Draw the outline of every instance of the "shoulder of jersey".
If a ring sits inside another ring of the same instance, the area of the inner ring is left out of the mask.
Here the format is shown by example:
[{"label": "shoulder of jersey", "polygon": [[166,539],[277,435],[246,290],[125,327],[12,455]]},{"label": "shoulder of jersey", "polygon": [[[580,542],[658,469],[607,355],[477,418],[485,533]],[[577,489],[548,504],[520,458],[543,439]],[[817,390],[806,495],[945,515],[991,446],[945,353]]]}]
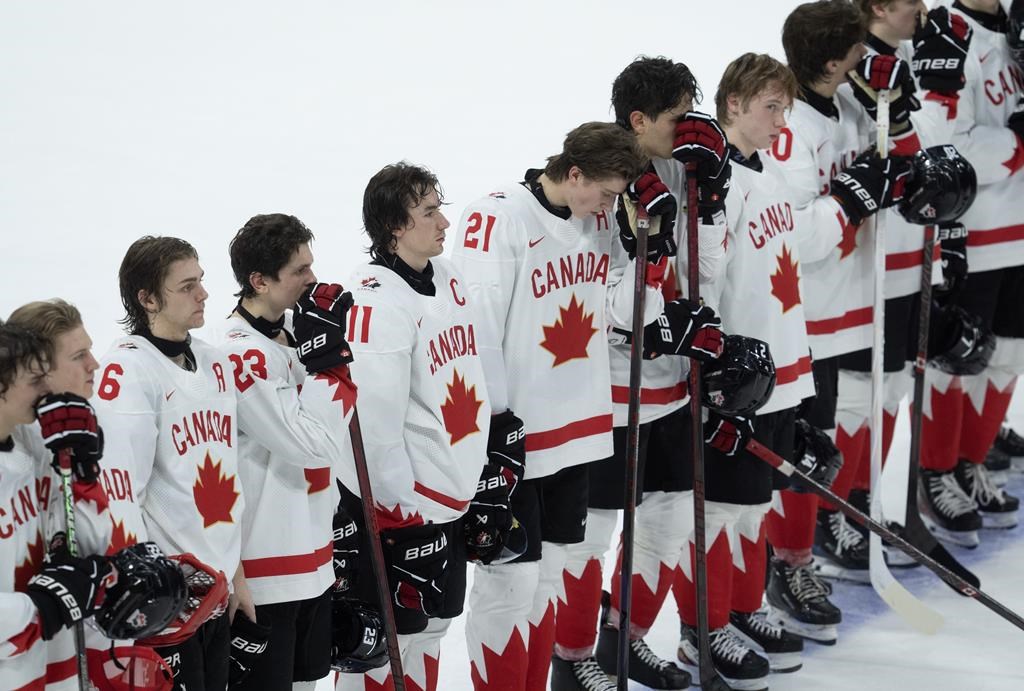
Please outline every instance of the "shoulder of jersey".
[{"label": "shoulder of jersey", "polygon": [[393,278],[399,278],[389,269],[379,265],[367,263],[358,267],[353,271],[346,287],[352,294],[356,303],[371,299],[391,284]]},{"label": "shoulder of jersey", "polygon": [[809,140],[814,140],[823,136],[830,119],[805,102],[796,99],[793,106],[786,128],[794,137]]}]

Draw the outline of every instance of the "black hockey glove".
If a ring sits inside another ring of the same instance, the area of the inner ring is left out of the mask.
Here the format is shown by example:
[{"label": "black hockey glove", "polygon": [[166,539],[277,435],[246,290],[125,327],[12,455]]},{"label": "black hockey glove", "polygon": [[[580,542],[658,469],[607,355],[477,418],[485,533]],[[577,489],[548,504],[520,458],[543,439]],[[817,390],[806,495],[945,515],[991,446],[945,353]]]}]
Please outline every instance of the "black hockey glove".
[{"label": "black hockey glove", "polygon": [[965,226],[959,222],[938,227],[936,240],[940,242],[941,248],[941,258],[943,283],[935,287],[936,297],[943,300],[948,300],[956,296],[960,291],[968,275],[967,250],[968,232]]},{"label": "black hockey glove", "polygon": [[[830,488],[843,464],[843,457],[829,436],[803,419],[797,419],[795,426],[793,457],[796,468],[826,488]],[[790,489],[799,492],[807,491],[803,483],[796,481]]]},{"label": "black hockey glove", "polygon": [[721,224],[725,222],[724,208],[731,177],[731,166],[727,152],[728,143],[724,132],[717,121],[708,115],[696,112],[687,112],[676,126],[673,156],[685,166],[695,165],[698,194],[698,215],[703,224]]},{"label": "black hockey glove", "polygon": [[310,286],[293,308],[293,326],[298,358],[311,375],[352,361],[351,349],[345,339],[346,315],[353,302],[352,295],[337,284],[316,283]]},{"label": "black hockey glove", "polygon": [[751,420],[745,417],[727,417],[713,411],[708,411],[708,417],[703,426],[704,442],[724,455],[731,457],[745,449],[747,444],[753,437],[754,430]]},{"label": "black hockey glove", "polygon": [[359,552],[359,536],[356,523],[344,508],[339,504],[333,518],[333,566],[336,579],[332,590],[337,593],[346,593],[353,588],[357,572],[357,560]]},{"label": "black hockey glove", "polygon": [[[1007,127],[1015,133],[1019,139],[1024,140],[1024,97],[1018,100],[1013,112],[1008,119],[1007,123]],[[1007,152],[1008,154],[1013,152]]]},{"label": "black hockey glove", "polygon": [[379,613],[366,604],[335,595],[332,600],[332,640],[331,669],[343,673],[364,673],[370,670],[381,667],[389,663],[389,658],[387,650],[385,625]]},{"label": "black hockey glove", "polygon": [[254,622],[239,609],[235,614],[230,626],[231,644],[229,663],[229,689],[241,684],[249,675],[258,662],[259,658],[266,651],[271,631],[271,627]]},{"label": "black hockey glove", "polygon": [[964,66],[973,31],[963,17],[958,14],[951,14],[946,7],[936,7],[929,12],[923,25],[919,25],[913,36],[914,52],[912,62],[912,68],[923,90],[951,94],[961,90],[965,82],[964,73]]},{"label": "black hockey glove", "polygon": [[77,481],[89,484],[96,482],[100,473],[99,461],[103,451],[103,434],[98,425],[94,409],[86,399],[71,393],[48,393],[36,403],[36,410],[44,444],[54,455],[51,463],[56,472],[60,472],[60,457],[62,452],[68,454],[73,475]]},{"label": "black hockey glove", "polygon": [[96,601],[112,571],[109,561],[105,557],[92,556],[85,558],[73,557],[65,553],[58,553],[50,563],[44,564],[38,573],[29,579],[26,593],[35,605],[39,613],[43,639],[49,640],[62,629],[91,616],[97,611]]},{"label": "black hockey glove", "polygon": [[505,560],[510,533],[516,524],[511,508],[511,497],[515,488],[525,473],[525,432],[522,420],[515,416],[512,411],[507,410],[491,417],[487,449],[488,461],[483,468],[474,498],[471,502],[464,519],[464,527],[468,558],[472,561],[488,564],[501,556]]},{"label": "black hockey glove", "polygon": [[980,318],[955,305],[948,305],[944,307],[935,306],[932,311],[929,332],[929,364],[942,372],[953,375],[976,375],[982,372],[991,360],[995,347],[995,338],[991,331],[983,326]]},{"label": "black hockey glove", "polygon": [[674,234],[675,223],[678,207],[676,199],[652,169],[628,186],[625,194],[620,195],[616,216],[619,228],[620,242],[631,260],[636,257],[637,207],[645,208],[650,220],[650,225],[647,249],[648,262],[657,263],[664,257],[676,256],[677,250]]},{"label": "black hockey glove", "polygon": [[880,209],[890,207],[898,203],[903,197],[910,173],[910,166],[906,158],[900,157],[879,158],[873,151],[866,151],[857,157],[850,166],[839,173],[831,182],[831,194],[837,200],[852,223],[857,225]]},{"label": "black hockey glove", "polygon": [[723,346],[721,327],[721,321],[712,308],[681,298],[665,303],[663,312],[656,321],[644,327],[644,343],[645,357],[651,359],[659,355],[682,355],[706,362],[717,359],[721,355]]},{"label": "black hockey glove", "polygon": [[878,92],[884,90],[890,91],[889,122],[891,136],[898,136],[907,132],[912,128],[910,113],[920,109],[920,103],[914,94],[916,89],[909,65],[904,61],[891,55],[873,54],[864,57],[847,76],[854,95],[874,120],[878,120]]},{"label": "black hockey glove", "polygon": [[448,575],[449,547],[446,535],[436,523],[385,530],[380,532],[386,560],[389,566],[389,582],[393,584],[393,600],[396,605],[421,612],[428,616],[435,616],[445,604],[445,586]]}]

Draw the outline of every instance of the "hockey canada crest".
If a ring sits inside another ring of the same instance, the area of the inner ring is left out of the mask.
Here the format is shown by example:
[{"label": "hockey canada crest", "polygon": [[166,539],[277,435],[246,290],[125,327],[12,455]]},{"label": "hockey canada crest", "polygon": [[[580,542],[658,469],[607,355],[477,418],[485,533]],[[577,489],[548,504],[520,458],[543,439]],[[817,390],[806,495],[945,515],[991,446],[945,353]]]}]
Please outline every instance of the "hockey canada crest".
[{"label": "hockey canada crest", "polygon": [[381,284],[379,282],[375,277],[371,276],[361,280],[361,287],[372,289],[379,288]]}]

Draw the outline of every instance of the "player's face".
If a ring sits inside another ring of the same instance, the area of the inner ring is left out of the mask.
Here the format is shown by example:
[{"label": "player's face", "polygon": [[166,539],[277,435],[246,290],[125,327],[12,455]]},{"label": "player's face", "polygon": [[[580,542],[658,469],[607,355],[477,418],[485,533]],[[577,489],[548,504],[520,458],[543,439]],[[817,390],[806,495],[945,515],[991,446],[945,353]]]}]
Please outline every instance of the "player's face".
[{"label": "player's face", "polygon": [[53,391],[73,393],[84,398],[89,398],[93,395],[94,375],[99,366],[91,351],[92,341],[83,326],[78,326],[57,336],[55,346],[55,357],[47,376],[49,388]]},{"label": "player's face", "polygon": [[189,330],[201,327],[205,324],[204,312],[206,300],[209,296],[201,283],[204,273],[197,259],[191,257],[174,261],[170,267],[161,290],[164,305],[158,306],[154,298],[149,298],[144,303],[150,311],[150,319],[151,329],[156,336],[173,340],[184,340]]},{"label": "player's face", "polygon": [[923,0],[892,0],[889,4],[880,9],[882,15],[879,19],[891,29],[893,33],[902,40],[908,40],[912,38],[919,21],[919,15],[928,12]]},{"label": "player's face", "polygon": [[568,186],[566,194],[568,206],[573,216],[580,218],[584,218],[604,212],[610,212],[614,205],[616,197],[624,192],[628,183],[624,178],[618,177],[591,179],[585,176],[579,168],[572,166],[567,178]]},{"label": "player's face", "polygon": [[397,255],[416,270],[423,270],[430,258],[442,254],[446,229],[451,225],[440,209],[440,200],[436,190],[431,190],[416,206],[408,209],[409,220],[405,227],[394,231]]},{"label": "player's face", "polygon": [[768,88],[753,96],[748,104],[733,115],[733,124],[730,128],[730,140],[735,136],[737,146],[744,144],[755,150],[767,149],[775,142],[786,123],[786,111],[791,105],[791,99],[776,89]]},{"label": "player's face", "polygon": [[676,125],[683,115],[694,108],[691,95],[684,95],[674,107],[658,114],[657,118],[651,119],[644,114],[638,125],[634,124],[634,130],[637,134],[641,146],[648,156],[671,159],[674,145]]},{"label": "player's face", "polygon": [[277,279],[265,278],[269,305],[276,313],[282,313],[297,302],[309,284],[317,282],[317,278],[312,269],[313,256],[308,244],[304,243],[297,248],[285,266],[280,269]]},{"label": "player's face", "polygon": [[19,367],[13,383],[0,398],[0,409],[4,423],[11,425],[31,424],[36,418],[35,411],[35,405],[39,398],[51,391],[47,381],[46,373],[43,369],[36,367]]}]

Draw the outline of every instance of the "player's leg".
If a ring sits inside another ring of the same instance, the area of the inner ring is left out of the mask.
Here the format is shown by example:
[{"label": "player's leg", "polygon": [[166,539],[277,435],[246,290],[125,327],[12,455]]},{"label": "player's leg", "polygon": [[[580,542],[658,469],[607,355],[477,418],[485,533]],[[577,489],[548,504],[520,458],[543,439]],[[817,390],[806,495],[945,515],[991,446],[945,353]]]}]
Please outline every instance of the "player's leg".
[{"label": "player's leg", "polygon": [[295,635],[292,691],[313,691],[317,681],[327,676],[330,672],[332,633],[332,608],[331,593],[328,591],[319,596],[300,602],[295,624]]},{"label": "player's leg", "polygon": [[[270,632],[266,650],[256,658],[256,663],[242,681],[233,687],[242,691],[286,691],[291,688],[293,677],[292,671],[295,664],[296,642],[296,623],[301,602],[287,602],[256,606],[257,623],[270,628]],[[328,646],[330,632],[328,628]]]}]

